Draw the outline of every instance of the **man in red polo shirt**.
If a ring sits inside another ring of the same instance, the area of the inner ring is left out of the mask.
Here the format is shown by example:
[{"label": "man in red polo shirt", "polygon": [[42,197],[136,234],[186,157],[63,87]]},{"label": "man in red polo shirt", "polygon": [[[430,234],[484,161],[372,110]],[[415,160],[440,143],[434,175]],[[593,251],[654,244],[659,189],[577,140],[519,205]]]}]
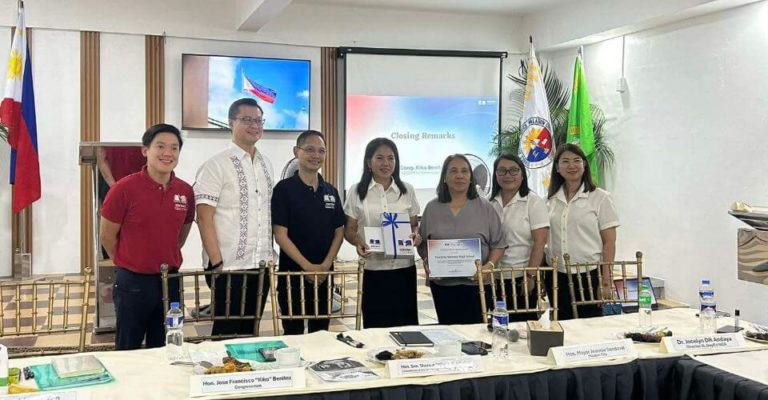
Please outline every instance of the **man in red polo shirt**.
[{"label": "man in red polo shirt", "polygon": [[[113,294],[117,321],[116,348],[120,350],[138,349],[145,338],[147,348],[164,346],[164,321],[160,272],[161,264],[168,264],[170,271],[178,270],[182,262],[181,249],[193,223],[195,206],[193,190],[190,185],[174,176],[173,170],[177,164],[182,142],[180,131],[172,125],[159,124],[149,128],[142,137],[142,152],[147,159],[146,166],[139,172],[127,176],[115,184],[109,192],[102,207],[100,235],[102,244],[116,264]],[[170,280],[169,291],[172,302],[178,299],[178,280]]]}]

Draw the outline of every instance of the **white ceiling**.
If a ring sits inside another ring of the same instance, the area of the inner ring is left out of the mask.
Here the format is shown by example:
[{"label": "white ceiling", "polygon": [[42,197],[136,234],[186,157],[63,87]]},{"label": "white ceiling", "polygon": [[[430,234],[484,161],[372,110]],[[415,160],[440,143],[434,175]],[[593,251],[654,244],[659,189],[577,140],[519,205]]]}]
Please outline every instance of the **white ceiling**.
[{"label": "white ceiling", "polygon": [[519,16],[552,8],[567,3],[574,3],[586,0],[293,0],[294,3],[330,5],[401,10],[459,13],[484,14],[514,16]]}]

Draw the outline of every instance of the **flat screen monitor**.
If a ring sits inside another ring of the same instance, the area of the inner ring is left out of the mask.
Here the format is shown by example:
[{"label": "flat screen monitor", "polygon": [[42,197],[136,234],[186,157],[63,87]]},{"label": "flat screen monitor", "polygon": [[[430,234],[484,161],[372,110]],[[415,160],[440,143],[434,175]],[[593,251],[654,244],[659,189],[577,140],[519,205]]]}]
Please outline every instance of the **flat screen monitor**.
[{"label": "flat screen monitor", "polygon": [[[626,279],[628,300],[638,300],[638,294],[637,279]],[[651,292],[652,300],[652,309],[657,309],[658,305],[650,278],[648,277],[643,278],[643,283],[646,284]],[[615,280],[614,285],[619,299],[624,300],[624,280]],[[625,311],[636,311],[638,308],[638,303],[636,301],[623,303],[622,306]]]},{"label": "flat screen monitor", "polygon": [[240,98],[249,97],[257,100],[264,112],[264,129],[274,131],[301,131],[309,129],[310,93],[310,60],[305,60],[182,54],[182,128],[198,130],[229,130],[228,110],[232,102]]}]

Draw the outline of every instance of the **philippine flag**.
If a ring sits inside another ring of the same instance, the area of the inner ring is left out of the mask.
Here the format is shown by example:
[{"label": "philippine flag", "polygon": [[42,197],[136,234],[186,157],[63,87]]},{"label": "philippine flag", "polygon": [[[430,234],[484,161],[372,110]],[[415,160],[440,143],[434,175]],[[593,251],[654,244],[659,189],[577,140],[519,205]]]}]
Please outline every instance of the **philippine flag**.
[{"label": "philippine flag", "polygon": [[274,104],[277,95],[276,91],[261,85],[249,79],[243,71],[243,90],[254,95],[263,100],[271,104]]},{"label": "philippine flag", "polygon": [[14,185],[12,204],[13,213],[19,212],[41,197],[41,191],[34,98],[31,61],[28,53],[24,15],[24,9],[20,7],[17,25],[13,39],[9,62],[5,92],[0,108],[0,120],[8,129],[8,140],[11,147],[10,183]]}]

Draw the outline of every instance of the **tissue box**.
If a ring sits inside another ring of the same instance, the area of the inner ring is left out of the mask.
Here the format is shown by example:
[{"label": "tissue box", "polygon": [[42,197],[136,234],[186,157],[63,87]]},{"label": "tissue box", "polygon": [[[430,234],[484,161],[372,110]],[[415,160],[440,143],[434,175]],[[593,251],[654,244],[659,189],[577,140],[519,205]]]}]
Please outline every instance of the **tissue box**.
[{"label": "tissue box", "polygon": [[382,240],[382,228],[378,227],[364,227],[364,239],[369,248],[369,251],[373,253],[384,253],[384,246]]},{"label": "tissue box", "polygon": [[414,251],[412,239],[410,237],[411,233],[410,218],[407,214],[391,213],[382,213],[382,232],[384,247],[384,252],[387,256],[391,256],[397,258],[402,258],[414,256]]},{"label": "tissue box", "polygon": [[549,329],[545,329],[538,321],[527,321],[527,325],[528,343],[530,354],[534,356],[547,356],[548,350],[552,347],[562,346],[564,342],[564,332],[562,326],[556,321],[551,322]]}]

